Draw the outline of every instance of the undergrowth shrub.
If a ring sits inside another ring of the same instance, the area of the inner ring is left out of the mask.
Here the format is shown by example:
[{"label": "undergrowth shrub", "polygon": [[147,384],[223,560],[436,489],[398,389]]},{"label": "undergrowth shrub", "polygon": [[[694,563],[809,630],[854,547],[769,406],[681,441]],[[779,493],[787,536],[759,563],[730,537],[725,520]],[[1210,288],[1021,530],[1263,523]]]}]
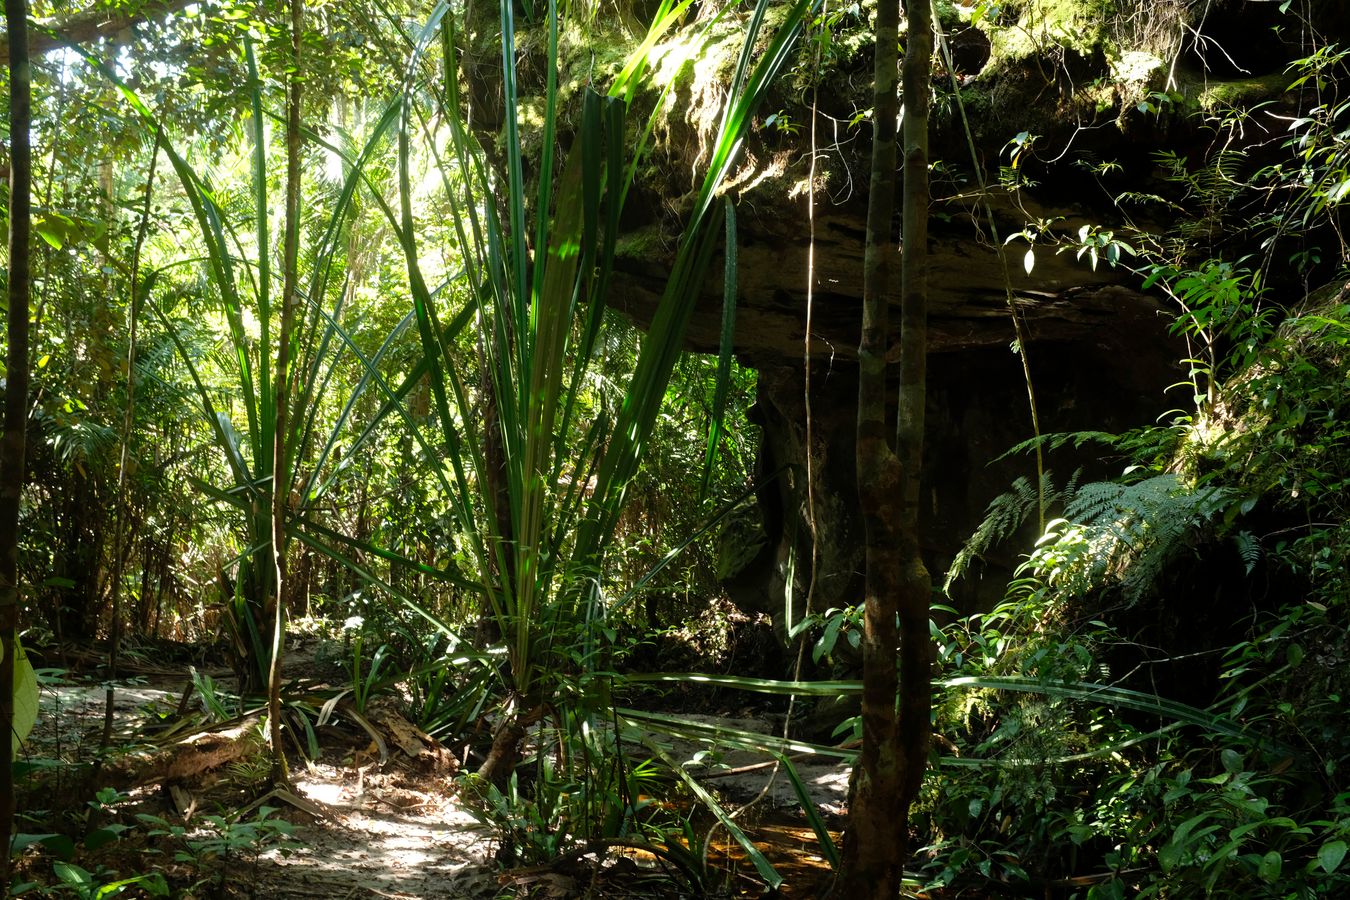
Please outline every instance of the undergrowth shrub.
[{"label": "undergrowth shrub", "polygon": [[[1350,598],[1350,434],[1346,348],[1350,338],[1350,284],[1318,294],[1268,336],[1195,416],[1137,434],[1056,436],[1048,442],[1098,440],[1128,454],[1125,476],[1119,481],[1042,487],[1057,515],[1011,585],[1004,605],[941,630],[939,662],[973,687],[951,692],[937,709],[935,731],[950,755],[925,788],[923,818],[930,839],[919,860],[932,887],[990,879],[1014,889],[1089,898],[1222,896],[1334,898],[1350,890],[1350,868],[1343,864],[1350,842],[1350,741],[1342,713],[1350,687],[1346,614]],[[952,570],[956,578],[994,544],[1010,536],[1037,508],[1037,492],[1024,482],[998,500]],[[1121,691],[1161,701],[1156,714],[1119,704]],[[980,686],[1011,675],[1032,683],[1015,691]]]}]

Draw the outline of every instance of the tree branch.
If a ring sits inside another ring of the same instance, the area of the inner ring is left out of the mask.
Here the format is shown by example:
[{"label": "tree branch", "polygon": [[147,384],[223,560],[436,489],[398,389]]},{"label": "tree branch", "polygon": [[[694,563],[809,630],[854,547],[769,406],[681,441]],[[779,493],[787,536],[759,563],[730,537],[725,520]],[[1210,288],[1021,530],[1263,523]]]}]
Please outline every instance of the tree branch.
[{"label": "tree branch", "polygon": [[[201,0],[152,0],[134,11],[97,8],[62,20],[53,18],[33,22],[29,40],[31,56],[37,56],[67,44],[85,44],[108,38],[148,20],[159,19],[180,12],[191,3]],[[10,43],[6,32],[4,44],[0,44],[0,66],[9,63]]]}]

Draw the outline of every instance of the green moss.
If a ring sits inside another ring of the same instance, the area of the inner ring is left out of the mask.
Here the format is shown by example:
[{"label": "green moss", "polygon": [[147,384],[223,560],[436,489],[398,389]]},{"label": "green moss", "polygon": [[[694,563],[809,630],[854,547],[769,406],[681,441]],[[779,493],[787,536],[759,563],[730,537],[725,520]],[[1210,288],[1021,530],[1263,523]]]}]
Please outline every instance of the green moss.
[{"label": "green moss", "polygon": [[1200,90],[1196,99],[1199,109],[1205,112],[1213,112],[1224,109],[1250,107],[1256,103],[1278,97],[1286,91],[1292,79],[1289,74],[1281,72],[1263,76],[1227,81],[1211,81]]},{"label": "green moss", "polygon": [[[938,21],[946,29],[950,29],[962,22],[962,9],[950,0],[936,0],[934,7]],[[969,14],[965,15],[968,19]]]},{"label": "green moss", "polygon": [[1016,62],[1058,47],[1086,56],[1109,47],[1107,27],[1116,12],[1114,0],[1017,0],[1005,13],[1004,21],[1015,15],[1015,23],[1004,25],[992,25],[989,29],[992,45],[992,61]]},{"label": "green moss", "polygon": [[635,259],[663,259],[670,252],[664,240],[660,226],[649,226],[640,229],[622,232],[616,242],[616,255],[622,258]]}]

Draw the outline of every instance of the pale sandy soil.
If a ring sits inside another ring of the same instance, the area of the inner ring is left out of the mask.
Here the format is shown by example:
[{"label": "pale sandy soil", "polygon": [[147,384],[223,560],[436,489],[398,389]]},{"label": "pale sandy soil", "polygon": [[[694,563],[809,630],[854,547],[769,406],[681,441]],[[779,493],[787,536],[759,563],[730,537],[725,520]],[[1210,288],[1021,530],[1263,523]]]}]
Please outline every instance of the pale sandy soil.
[{"label": "pale sandy soil", "polygon": [[357,898],[380,897],[418,900],[494,897],[498,885],[493,868],[485,859],[492,848],[488,834],[440,783],[417,786],[404,775],[360,774],[351,769],[322,764],[293,773],[299,793],[335,812],[335,817],[298,828],[295,836],[305,845],[286,859],[274,851],[264,854],[258,868],[257,896],[283,898]]},{"label": "pale sandy soil", "polygon": [[[496,847],[489,831],[461,805],[448,774],[427,774],[406,758],[395,758],[385,765],[296,764],[293,776],[297,794],[328,812],[318,819],[281,801],[267,801],[296,826],[295,838],[301,846],[287,855],[269,849],[251,863],[231,865],[227,897],[287,898],[396,898],[400,900],[451,900],[522,896],[510,885],[501,885],[492,855]],[[715,755],[716,765],[690,768],[705,785],[718,791],[729,811],[758,798],[760,818],[769,814],[778,825],[802,818],[796,794],[786,776],[764,767],[723,777],[715,773],[752,766],[765,758],[749,751],[724,749]],[[84,758],[102,720],[104,693],[101,686],[85,684],[44,689],[41,716],[34,736],[47,752],[70,758]],[[144,720],[152,707],[170,711],[178,705],[184,682],[157,676],[152,683],[123,686],[116,691],[118,732]],[[819,810],[833,815],[843,809],[847,789],[848,767],[831,759],[800,759],[796,768]],[[686,716],[708,724],[768,733],[772,726],[759,719]],[[674,760],[688,760],[708,745],[662,737],[658,738]],[[204,892],[192,896],[196,900],[212,896]]]}]

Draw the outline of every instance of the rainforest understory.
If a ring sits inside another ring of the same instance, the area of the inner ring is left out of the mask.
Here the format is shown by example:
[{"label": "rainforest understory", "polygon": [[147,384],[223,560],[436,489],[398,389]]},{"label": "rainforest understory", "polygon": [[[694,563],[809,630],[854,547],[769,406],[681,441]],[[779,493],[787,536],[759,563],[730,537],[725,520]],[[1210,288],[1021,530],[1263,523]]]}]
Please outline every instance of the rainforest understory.
[{"label": "rainforest understory", "polygon": [[0,451],[0,716],[13,734],[0,774],[6,896],[235,898],[1022,897],[1340,897],[1350,890],[1350,623],[1350,222],[1350,28],[1336,0],[708,0],[390,0],[5,0],[5,419]]}]

